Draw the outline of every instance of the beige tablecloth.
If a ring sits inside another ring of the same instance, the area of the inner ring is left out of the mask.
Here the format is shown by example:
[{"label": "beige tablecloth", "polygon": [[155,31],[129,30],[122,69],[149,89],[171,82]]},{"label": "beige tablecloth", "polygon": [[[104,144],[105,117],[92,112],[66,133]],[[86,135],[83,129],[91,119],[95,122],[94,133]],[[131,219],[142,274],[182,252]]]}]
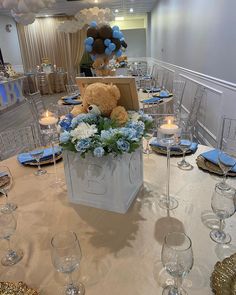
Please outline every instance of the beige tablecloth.
[{"label": "beige tablecloth", "polygon": [[[17,203],[19,207],[16,212],[18,217],[18,225],[16,233],[12,237],[13,243],[23,249],[25,253],[23,260],[15,266],[9,267],[0,266],[0,272],[1,280],[22,280],[46,295],[59,295],[58,289],[64,282],[64,276],[56,272],[52,265],[50,255],[50,240],[53,234],[59,231],[69,229],[74,231],[78,234],[83,254],[80,273],[74,272],[75,280],[79,275],[86,287],[86,294],[91,295],[101,294],[106,295],[156,295],[162,293],[163,273],[160,277],[161,263],[161,248],[164,235],[169,231],[184,230],[191,238],[193,243],[194,259],[194,266],[191,272],[187,277],[184,284],[190,295],[200,295],[211,294],[210,283],[210,275],[214,265],[218,259],[215,253],[216,244],[209,238],[209,229],[204,226],[201,221],[201,212],[205,210],[211,210],[211,196],[217,180],[212,176],[199,170],[196,166],[195,161],[196,155],[207,149],[201,145],[196,154],[187,158],[194,166],[193,171],[183,171],[177,168],[176,164],[179,158],[171,158],[171,193],[177,196],[179,203],[179,207],[168,214],[165,210],[158,208],[156,201],[159,194],[165,191],[166,179],[166,157],[153,154],[148,157],[144,155],[144,187],[132,205],[127,214],[122,215],[83,206],[69,204],[65,188],[55,189],[53,167],[47,167],[48,175],[40,177],[33,176],[34,168],[20,166],[14,157],[1,163],[9,166],[13,173],[15,185],[9,195],[10,199]],[[236,239],[235,226],[235,215],[226,222],[226,229],[232,236],[234,243]],[[7,245],[6,241],[1,241],[1,250],[0,255],[4,255]],[[59,175],[63,178],[63,162],[57,165]],[[231,180],[231,184],[235,184],[235,180]]]}]

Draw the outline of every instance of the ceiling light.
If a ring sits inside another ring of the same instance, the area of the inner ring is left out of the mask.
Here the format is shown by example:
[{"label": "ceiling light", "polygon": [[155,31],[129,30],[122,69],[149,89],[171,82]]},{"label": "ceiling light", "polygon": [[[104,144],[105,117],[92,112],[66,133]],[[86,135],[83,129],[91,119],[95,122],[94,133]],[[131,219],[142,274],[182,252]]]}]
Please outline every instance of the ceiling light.
[{"label": "ceiling light", "polygon": [[124,17],[115,17],[115,20],[118,21],[123,21],[124,19]]},{"label": "ceiling light", "polygon": [[51,15],[45,15],[45,17],[49,17]]},{"label": "ceiling light", "polygon": [[130,10],[130,13],[132,13],[134,12],[133,8],[130,8],[129,12]]},{"label": "ceiling light", "polygon": [[117,9],[115,9],[115,13],[118,13],[120,11]]},{"label": "ceiling light", "polygon": [[94,3],[98,3],[98,0],[94,0]]}]

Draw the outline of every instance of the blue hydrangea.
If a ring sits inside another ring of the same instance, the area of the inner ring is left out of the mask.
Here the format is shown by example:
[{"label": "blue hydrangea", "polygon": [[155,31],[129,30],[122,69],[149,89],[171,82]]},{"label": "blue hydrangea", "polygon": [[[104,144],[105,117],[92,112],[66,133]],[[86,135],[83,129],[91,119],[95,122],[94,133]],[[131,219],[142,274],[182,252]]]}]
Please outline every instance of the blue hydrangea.
[{"label": "blue hydrangea", "polygon": [[73,115],[71,114],[67,114],[63,119],[59,121],[59,124],[62,130],[64,130],[69,131],[71,126],[71,122],[73,118]]},{"label": "blue hydrangea", "polygon": [[135,129],[137,133],[137,137],[139,138],[142,137],[143,133],[144,135],[145,125],[142,121],[140,121],[136,122],[130,121],[132,122],[128,122],[126,125],[127,128],[133,128]]},{"label": "blue hydrangea", "polygon": [[140,114],[141,116],[141,120],[145,122],[153,122],[153,120],[152,116],[151,116],[147,114],[142,113]]},{"label": "blue hydrangea", "polygon": [[134,141],[138,141],[139,139],[137,138],[137,134],[138,135],[136,130],[134,128],[130,128],[124,127],[120,129],[120,133],[129,140]]},{"label": "blue hydrangea", "polygon": [[127,141],[123,139],[119,139],[117,142],[117,145],[118,149],[122,151],[123,152],[128,152],[130,148],[130,143]]},{"label": "blue hydrangea", "polygon": [[59,139],[61,143],[67,143],[70,139],[70,133],[67,131],[65,131],[60,134],[60,139]]},{"label": "blue hydrangea", "polygon": [[102,130],[101,133],[101,139],[102,141],[107,140],[108,140],[112,137],[117,133],[117,130],[115,129],[110,128],[109,130]]},{"label": "blue hydrangea", "polygon": [[78,152],[84,152],[90,147],[91,143],[91,139],[87,138],[86,139],[82,139],[78,141],[75,147]]},{"label": "blue hydrangea", "polygon": [[103,156],[105,152],[104,148],[102,147],[99,147],[95,148],[93,153],[95,157],[99,157],[99,158]]}]

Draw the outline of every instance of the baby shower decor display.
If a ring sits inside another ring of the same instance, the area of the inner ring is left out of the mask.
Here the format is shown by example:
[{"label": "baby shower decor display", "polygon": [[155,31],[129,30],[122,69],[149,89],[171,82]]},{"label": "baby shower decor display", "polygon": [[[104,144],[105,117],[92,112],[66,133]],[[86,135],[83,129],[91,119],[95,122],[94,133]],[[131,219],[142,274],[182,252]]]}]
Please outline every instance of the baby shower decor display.
[{"label": "baby shower decor display", "polygon": [[110,60],[115,56],[117,58],[121,57],[123,52],[122,49],[127,47],[123,34],[120,30],[118,26],[114,26],[112,29],[109,25],[105,24],[99,26],[96,21],[92,21],[90,25],[87,30],[87,37],[85,40],[85,49],[91,56],[94,61],[93,67],[94,67],[98,76],[104,76],[111,75],[108,65]]},{"label": "baby shower decor display", "polygon": [[117,106],[117,102],[120,97],[120,91],[116,85],[108,85],[101,83],[95,83],[87,86],[83,98],[83,105],[74,108],[73,112],[74,116],[71,114],[66,115],[59,123],[60,133],[60,143],[64,150],[64,160],[66,180],[68,189],[69,198],[71,202],[82,204],[112,211],[121,213],[125,213],[129,207],[143,183],[143,165],[141,148],[143,135],[152,126],[153,122],[152,118],[148,115],[130,110],[127,112],[123,106]]}]

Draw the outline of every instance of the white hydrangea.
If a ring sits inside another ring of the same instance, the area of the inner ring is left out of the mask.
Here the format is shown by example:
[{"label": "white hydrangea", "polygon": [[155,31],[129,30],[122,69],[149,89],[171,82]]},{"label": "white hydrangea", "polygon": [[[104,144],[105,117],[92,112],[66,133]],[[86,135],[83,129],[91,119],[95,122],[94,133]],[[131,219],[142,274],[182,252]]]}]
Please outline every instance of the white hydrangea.
[{"label": "white hydrangea", "polygon": [[130,111],[128,114],[129,115],[129,119],[132,121],[137,122],[140,118],[140,114],[137,112]]},{"label": "white hydrangea", "polygon": [[91,125],[90,125],[87,123],[81,122],[76,128],[70,132],[72,138],[72,142],[75,142],[77,140],[88,138],[92,136],[96,133],[97,133],[97,129],[95,124]]}]

